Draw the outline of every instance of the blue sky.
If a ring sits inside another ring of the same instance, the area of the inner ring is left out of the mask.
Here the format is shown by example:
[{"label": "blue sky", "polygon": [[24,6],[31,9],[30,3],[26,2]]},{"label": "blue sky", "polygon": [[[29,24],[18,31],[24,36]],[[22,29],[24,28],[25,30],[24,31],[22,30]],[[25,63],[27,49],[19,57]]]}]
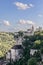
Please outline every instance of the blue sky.
[{"label": "blue sky", "polygon": [[0,0],[0,31],[12,31],[25,30],[29,28],[29,26],[33,25],[36,26],[43,26],[43,0]]}]

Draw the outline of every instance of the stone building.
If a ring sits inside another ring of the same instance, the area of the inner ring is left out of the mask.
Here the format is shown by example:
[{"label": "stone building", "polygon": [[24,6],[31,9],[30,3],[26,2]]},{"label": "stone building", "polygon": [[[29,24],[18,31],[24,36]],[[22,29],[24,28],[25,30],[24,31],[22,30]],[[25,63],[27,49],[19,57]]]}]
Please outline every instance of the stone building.
[{"label": "stone building", "polygon": [[9,60],[14,61],[18,60],[22,57],[23,49],[22,45],[15,45],[15,47],[14,45],[10,51],[9,49],[9,53],[8,51],[6,55],[6,60],[9,61]]}]

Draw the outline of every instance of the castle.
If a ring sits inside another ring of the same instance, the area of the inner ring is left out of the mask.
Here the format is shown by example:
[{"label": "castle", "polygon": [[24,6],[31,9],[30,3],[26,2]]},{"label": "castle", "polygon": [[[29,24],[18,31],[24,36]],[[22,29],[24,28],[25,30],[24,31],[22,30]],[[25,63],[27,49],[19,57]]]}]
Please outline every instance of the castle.
[{"label": "castle", "polygon": [[[19,60],[22,56],[23,50],[22,41],[23,41],[21,37],[17,38],[19,39],[15,39],[16,41],[15,45],[10,49],[12,50],[9,50],[6,54],[6,59],[8,62],[11,58],[11,62],[13,60],[14,61]],[[30,29],[26,29],[28,30],[23,32],[23,36],[27,35],[28,36],[35,34],[34,33],[34,27],[33,25]],[[19,34],[17,33],[19,32],[15,32],[15,35]]]}]

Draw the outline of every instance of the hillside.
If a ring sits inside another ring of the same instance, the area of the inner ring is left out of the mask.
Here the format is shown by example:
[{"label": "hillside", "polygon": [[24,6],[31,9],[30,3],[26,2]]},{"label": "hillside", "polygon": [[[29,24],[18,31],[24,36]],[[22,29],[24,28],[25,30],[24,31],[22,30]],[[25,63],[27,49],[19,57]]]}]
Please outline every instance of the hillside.
[{"label": "hillside", "polygon": [[11,48],[15,43],[14,37],[13,33],[0,32],[0,57],[3,57],[6,53],[7,51],[11,49]]}]

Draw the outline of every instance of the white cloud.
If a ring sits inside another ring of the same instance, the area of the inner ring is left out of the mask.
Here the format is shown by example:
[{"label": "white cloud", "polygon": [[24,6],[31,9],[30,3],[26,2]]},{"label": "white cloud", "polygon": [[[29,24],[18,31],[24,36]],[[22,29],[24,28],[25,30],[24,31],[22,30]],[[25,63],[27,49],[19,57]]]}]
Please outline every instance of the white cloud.
[{"label": "white cloud", "polygon": [[4,25],[9,26],[10,26],[10,22],[5,20],[3,21]]},{"label": "white cloud", "polygon": [[32,5],[34,4],[28,4],[30,5],[19,2],[16,2],[14,3],[18,8],[19,9],[25,10],[34,6]]},{"label": "white cloud", "polygon": [[26,24],[33,25],[36,24],[32,21],[28,20],[20,20],[19,23],[22,24]]},{"label": "white cloud", "polygon": [[30,7],[34,7],[34,5],[33,4],[29,4]]},{"label": "white cloud", "polygon": [[34,23],[35,22],[29,20],[28,19],[27,24],[29,24],[33,25]]},{"label": "white cloud", "polygon": [[19,23],[22,24],[26,24],[26,21],[24,20],[20,20]]},{"label": "white cloud", "polygon": [[37,15],[40,17],[43,17],[43,15],[41,14]]}]

